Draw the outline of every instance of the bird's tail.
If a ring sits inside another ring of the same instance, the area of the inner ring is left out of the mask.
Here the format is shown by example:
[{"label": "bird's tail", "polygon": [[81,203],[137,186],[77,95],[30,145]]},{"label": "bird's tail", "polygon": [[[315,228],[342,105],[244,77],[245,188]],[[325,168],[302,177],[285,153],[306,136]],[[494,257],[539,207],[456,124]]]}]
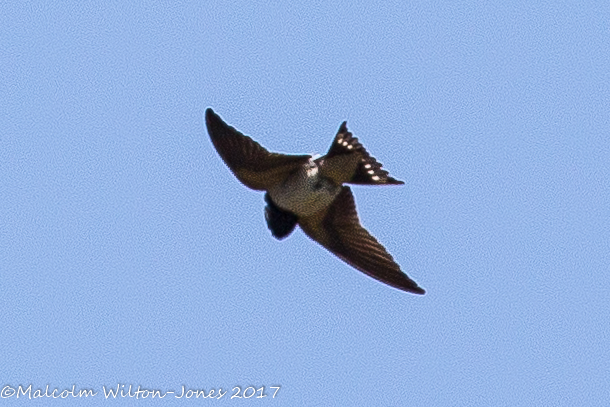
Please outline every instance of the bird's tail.
[{"label": "bird's tail", "polygon": [[[369,154],[364,147],[352,133],[347,130],[346,122],[343,122],[327,154],[323,159],[328,160],[337,157],[352,156],[356,154],[360,155],[354,168],[348,168],[352,171],[350,176],[342,182],[363,185],[397,185],[404,184],[404,182],[391,177],[387,171],[382,168],[382,164]],[[347,157],[343,159],[348,163],[353,160],[346,159]]]}]

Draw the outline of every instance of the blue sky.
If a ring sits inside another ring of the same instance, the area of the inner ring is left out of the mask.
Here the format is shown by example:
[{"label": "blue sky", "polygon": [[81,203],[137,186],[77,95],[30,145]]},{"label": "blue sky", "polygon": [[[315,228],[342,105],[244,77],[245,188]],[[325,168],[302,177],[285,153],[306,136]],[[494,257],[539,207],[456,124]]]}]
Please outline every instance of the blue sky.
[{"label": "blue sky", "polygon": [[[182,388],[229,391],[222,400],[193,401],[208,405],[340,406],[344,405],[413,406],[606,406],[610,397],[610,181],[610,5],[606,2],[241,2],[126,3],[115,2],[5,2],[0,8],[0,161],[1,385],[5,396],[20,385],[34,389],[92,389],[98,394],[80,403],[87,405],[105,404],[103,388],[124,385],[180,394]],[[282,243],[272,238],[265,224],[263,195],[241,185],[226,168],[210,142],[202,117],[206,106],[274,152],[325,153],[342,120],[404,187],[352,187],[362,223],[383,243],[406,272],[428,291],[425,296],[411,295],[378,283],[333,257],[298,230]],[[229,399],[234,386],[265,388],[265,399]],[[179,406],[193,403],[169,394],[164,400]],[[62,403],[45,397],[43,404]],[[282,386],[274,399],[272,386]]]}]

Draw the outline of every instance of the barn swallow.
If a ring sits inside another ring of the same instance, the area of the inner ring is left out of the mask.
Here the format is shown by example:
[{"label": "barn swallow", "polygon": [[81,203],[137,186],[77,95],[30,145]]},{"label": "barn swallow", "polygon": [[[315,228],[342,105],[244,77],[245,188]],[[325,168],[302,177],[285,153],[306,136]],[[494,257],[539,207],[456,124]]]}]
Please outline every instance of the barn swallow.
[{"label": "barn swallow", "polygon": [[219,154],[234,175],[246,186],[257,191],[265,191],[265,216],[268,227],[274,237],[281,240],[291,234],[297,223],[308,236],[347,263],[375,279],[403,291],[424,295],[424,290],[405,274],[384,247],[368,232],[361,226],[350,187],[342,184],[373,185],[399,185],[405,183],[392,177],[347,129],[346,122],[342,123],[327,154],[318,158],[307,155],[294,155],[271,153],[255,141],[224,122],[212,109],[208,108],[205,114],[207,129],[213,144]]}]

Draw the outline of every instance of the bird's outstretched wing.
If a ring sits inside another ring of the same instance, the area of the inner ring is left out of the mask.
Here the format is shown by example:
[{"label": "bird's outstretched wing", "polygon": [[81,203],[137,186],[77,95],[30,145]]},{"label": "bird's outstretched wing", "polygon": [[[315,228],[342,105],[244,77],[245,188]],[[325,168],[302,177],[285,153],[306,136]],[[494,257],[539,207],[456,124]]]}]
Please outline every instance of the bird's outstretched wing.
[{"label": "bird's outstretched wing", "polygon": [[214,146],[225,163],[238,179],[245,185],[255,190],[265,190],[279,182],[283,181],[286,176],[308,162],[311,156],[307,155],[292,155],[271,153],[251,138],[241,133],[227,124],[209,107],[205,114],[207,129]]},{"label": "bird's outstretched wing", "polygon": [[311,238],[352,266],[377,280],[401,290],[417,294],[424,294],[425,290],[421,288],[401,270],[399,266],[381,244],[369,233],[362,227],[359,221],[353,196],[349,187],[343,186],[340,193],[328,209],[309,217],[299,217],[299,224],[305,233]]},{"label": "bird's outstretched wing", "polygon": [[382,185],[391,184],[395,185],[404,184],[404,182],[391,177],[387,171],[382,168],[382,164],[369,154],[364,147],[352,133],[347,130],[346,122],[343,122],[340,127],[326,156],[322,158],[327,160],[337,156],[345,155],[349,155],[357,152],[361,154],[361,159],[352,178],[347,182],[352,184],[371,185]]}]

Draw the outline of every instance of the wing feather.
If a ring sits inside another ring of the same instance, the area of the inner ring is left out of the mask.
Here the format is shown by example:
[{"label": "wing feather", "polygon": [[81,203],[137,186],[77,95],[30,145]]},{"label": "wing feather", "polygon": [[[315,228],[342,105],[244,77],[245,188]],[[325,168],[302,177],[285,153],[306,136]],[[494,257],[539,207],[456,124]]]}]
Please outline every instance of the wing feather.
[{"label": "wing feather", "polygon": [[362,272],[377,280],[401,290],[417,294],[424,294],[425,290],[420,287],[402,271],[391,255],[387,251],[375,238],[361,226],[356,210],[354,199],[349,187],[343,186],[342,190],[333,203],[327,210],[309,217],[299,217],[299,225],[308,236],[319,243],[335,255]]},{"label": "wing feather", "polygon": [[271,153],[254,140],[228,125],[209,107],[206,111],[206,126],[213,144],[219,154],[227,166],[242,183],[250,188],[257,190],[265,190],[286,178],[289,174],[308,162],[311,156],[307,155],[292,155]]}]

